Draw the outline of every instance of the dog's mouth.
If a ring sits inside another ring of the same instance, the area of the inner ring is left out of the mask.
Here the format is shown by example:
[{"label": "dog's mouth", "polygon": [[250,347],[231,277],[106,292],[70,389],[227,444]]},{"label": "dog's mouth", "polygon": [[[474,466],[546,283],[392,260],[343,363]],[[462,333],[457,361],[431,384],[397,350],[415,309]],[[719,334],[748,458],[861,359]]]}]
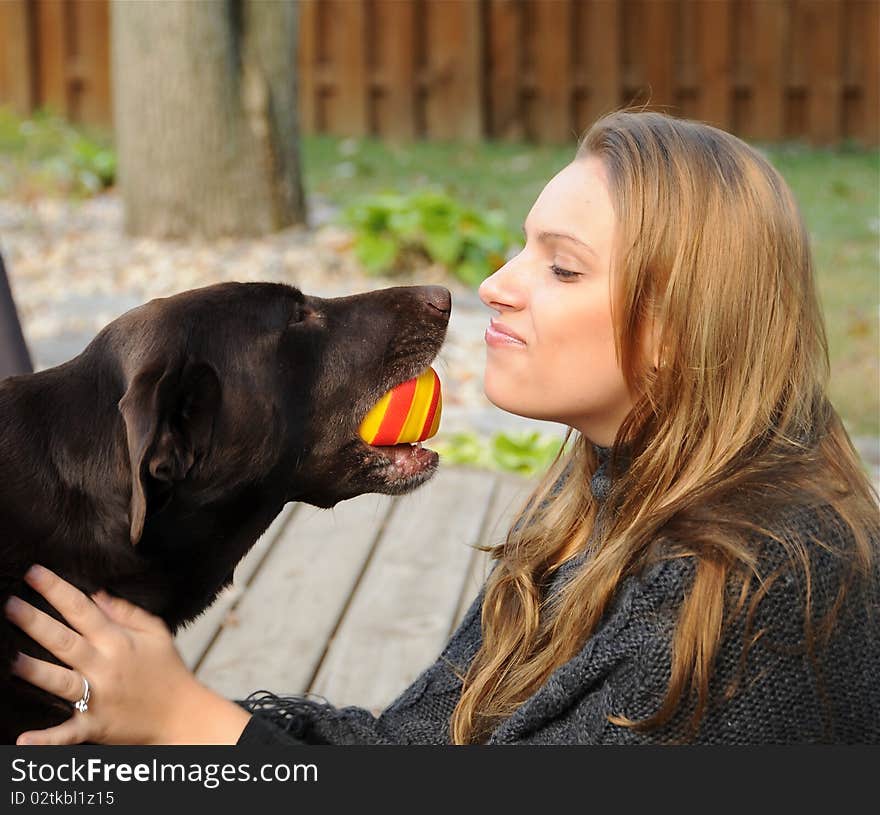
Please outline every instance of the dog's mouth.
[{"label": "dog's mouth", "polygon": [[[437,469],[439,462],[439,454],[420,443],[400,443],[393,445],[371,445],[358,436],[367,467],[381,482],[383,492],[389,494],[402,494],[408,492],[426,481]],[[367,402],[367,408],[362,411],[364,415],[386,393],[402,383],[420,374],[430,366],[436,356],[436,352],[427,359],[415,360],[397,373],[395,377],[380,387]]]},{"label": "dog's mouth", "polygon": [[391,446],[373,446],[363,443],[372,456],[371,467],[384,483],[389,494],[399,494],[407,492],[427,480],[436,469],[439,463],[438,453],[425,447],[420,443],[412,444],[404,443]]}]

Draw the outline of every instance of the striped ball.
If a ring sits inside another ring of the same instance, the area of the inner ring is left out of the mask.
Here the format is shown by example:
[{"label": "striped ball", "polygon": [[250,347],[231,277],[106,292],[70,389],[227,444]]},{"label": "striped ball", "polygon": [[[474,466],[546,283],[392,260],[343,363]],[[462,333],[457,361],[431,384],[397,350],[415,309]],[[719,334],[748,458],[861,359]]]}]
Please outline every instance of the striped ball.
[{"label": "striped ball", "polygon": [[372,446],[387,446],[403,443],[413,443],[423,441],[435,435],[438,431],[442,407],[442,401],[440,381],[435,371],[430,367],[422,374],[399,385],[390,391],[372,408],[363,421],[359,430],[361,438]]}]

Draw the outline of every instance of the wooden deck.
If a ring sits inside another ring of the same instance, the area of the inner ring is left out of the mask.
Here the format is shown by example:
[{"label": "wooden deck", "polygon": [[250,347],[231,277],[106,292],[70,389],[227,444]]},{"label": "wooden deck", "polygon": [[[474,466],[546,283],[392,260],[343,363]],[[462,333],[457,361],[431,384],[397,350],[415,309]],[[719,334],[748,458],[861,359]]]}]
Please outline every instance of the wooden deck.
[{"label": "wooden deck", "polygon": [[265,689],[281,694],[318,693],[336,706],[357,705],[379,713],[436,658],[476,594],[487,572],[488,556],[472,548],[474,543],[500,543],[534,482],[511,475],[445,466],[425,485],[410,495],[395,498],[367,494],[326,511],[302,504],[289,504],[236,569],[234,583],[200,619],[178,634],[177,643],[187,663],[205,684],[229,698],[242,698],[254,690]]}]

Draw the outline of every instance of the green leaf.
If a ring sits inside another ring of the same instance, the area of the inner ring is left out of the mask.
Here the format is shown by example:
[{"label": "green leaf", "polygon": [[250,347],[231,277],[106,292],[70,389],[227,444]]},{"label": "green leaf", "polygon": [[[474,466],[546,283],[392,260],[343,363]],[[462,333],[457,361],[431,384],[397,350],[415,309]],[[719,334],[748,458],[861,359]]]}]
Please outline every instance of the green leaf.
[{"label": "green leaf", "polygon": [[388,228],[400,237],[407,240],[415,240],[421,237],[421,214],[415,209],[411,208],[408,208],[390,213],[388,220]]},{"label": "green leaf", "polygon": [[424,243],[429,255],[434,259],[450,267],[458,261],[463,247],[463,239],[456,231],[445,229],[435,231],[426,229],[424,233]]},{"label": "green leaf", "polygon": [[461,280],[467,284],[476,288],[488,277],[494,272],[486,258],[479,260],[466,260],[459,264],[454,269],[455,275]]},{"label": "green leaf", "polygon": [[371,274],[379,274],[389,269],[393,264],[398,252],[398,243],[393,237],[386,235],[376,235],[364,232],[357,235],[354,244],[354,250],[358,259]]},{"label": "green leaf", "polygon": [[471,433],[455,433],[446,442],[440,441],[430,444],[431,448],[438,452],[444,462],[454,464],[462,464],[476,466],[490,467],[492,463],[486,440]]}]

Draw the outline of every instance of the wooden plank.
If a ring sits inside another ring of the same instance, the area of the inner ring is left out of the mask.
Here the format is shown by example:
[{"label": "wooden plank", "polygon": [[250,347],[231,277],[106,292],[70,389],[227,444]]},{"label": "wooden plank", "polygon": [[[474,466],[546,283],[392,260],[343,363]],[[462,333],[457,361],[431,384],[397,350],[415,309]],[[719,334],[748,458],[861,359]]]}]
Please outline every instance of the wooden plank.
[{"label": "wooden plank", "polygon": [[[479,544],[496,546],[503,543],[520,510],[536,485],[536,480],[502,474],[497,477],[494,491],[491,497],[491,501],[479,539]],[[447,635],[451,636],[460,623],[485,581],[493,562],[488,554],[475,549],[472,554],[455,615]]]},{"label": "wooden plank", "polygon": [[848,0],[842,7],[842,40],[844,44],[841,75],[843,102],[841,135],[868,144],[876,144],[880,127],[880,87],[877,82],[880,78],[880,0]]},{"label": "wooden plank", "polygon": [[317,133],[315,72],[317,59],[317,40],[318,36],[317,17],[317,0],[301,0],[297,5],[298,18],[297,22],[298,30],[297,37],[298,43],[297,66],[297,90],[299,126],[302,133],[309,134]]},{"label": "wooden plank", "polygon": [[416,6],[411,2],[400,2],[396,0],[376,0],[373,7],[375,19],[374,26],[378,40],[377,55],[377,69],[381,71],[384,80],[380,89],[383,115],[379,127],[379,134],[391,142],[402,143],[416,139],[415,78]]},{"label": "wooden plank", "polygon": [[808,118],[811,141],[818,145],[829,145],[839,140],[842,126],[842,56],[841,52],[842,12],[842,0],[808,0],[805,9],[810,36],[809,53],[810,86],[808,100]]},{"label": "wooden plank", "polygon": [[696,18],[696,54],[698,69],[697,85],[698,89],[697,118],[722,129],[732,130],[732,99],[731,6],[728,0],[716,0],[710,3],[700,3],[689,8]]},{"label": "wooden plank", "polygon": [[[785,76],[785,84],[787,89],[797,91],[806,90],[809,82],[809,71],[808,64],[810,57],[805,45],[809,40],[810,34],[807,23],[807,16],[805,12],[805,4],[800,0],[780,0],[775,4],[782,7],[782,13],[785,23],[785,34],[786,39],[785,56],[786,69]],[[758,5],[766,4],[768,0],[752,0]]]},{"label": "wooden plank", "polygon": [[785,75],[784,68],[788,50],[784,47],[786,28],[786,5],[780,2],[756,2],[753,7],[752,56],[751,86],[752,112],[751,122],[744,135],[752,138],[771,141],[782,139],[784,122]]},{"label": "wooden plank", "polygon": [[[845,0],[842,11],[842,35],[845,46],[842,56],[842,68],[841,79],[844,85],[851,88],[859,83],[861,66],[863,57],[861,36],[862,16],[859,9],[871,5],[867,3],[850,0]],[[878,0],[871,0],[872,3]]]},{"label": "wooden plank", "polygon": [[233,607],[243,594],[254,573],[279,536],[301,505],[289,502],[241,561],[235,569],[233,583],[218,596],[215,601],[201,616],[177,633],[175,641],[184,661],[191,670],[195,670],[210,645],[222,627]]},{"label": "wooden plank", "polygon": [[651,109],[662,109],[667,112],[674,112],[675,102],[675,80],[673,56],[676,52],[677,44],[675,17],[676,6],[669,0],[643,0],[641,6],[639,31],[641,44],[640,53],[644,66],[643,85],[649,94],[646,98]]},{"label": "wooden plank", "polygon": [[674,19],[677,31],[678,45],[675,56],[674,83],[679,95],[693,92],[698,81],[697,52],[697,20],[699,4],[686,4],[680,4]]},{"label": "wooden plank", "polygon": [[399,500],[371,561],[321,665],[311,690],[338,705],[357,704],[378,713],[415,679],[419,673],[435,661],[445,643],[454,616],[472,553],[471,544],[478,539],[488,507],[495,479],[483,471],[443,468],[426,486]]},{"label": "wooden plank", "polygon": [[485,132],[483,103],[485,76],[483,60],[481,13],[480,4],[469,0],[424,0],[427,29],[427,64],[424,78],[426,135],[433,139],[478,142]]},{"label": "wooden plank", "polygon": [[581,41],[585,43],[588,51],[589,79],[588,125],[603,115],[617,108],[620,104],[622,87],[622,72],[621,27],[623,23],[619,0],[604,0],[589,4],[589,14],[583,15],[588,29],[581,35]]},{"label": "wooden plank", "polygon": [[112,116],[110,55],[109,6],[107,0],[76,0],[72,7],[75,30],[76,48],[76,61],[71,65],[75,86],[78,90],[75,108],[77,120],[88,124],[109,127],[112,123]]},{"label": "wooden plank", "polygon": [[672,112],[675,101],[675,92],[673,55],[676,47],[674,5],[668,0],[643,0],[641,17],[642,45],[642,53],[645,67],[644,84],[650,95],[648,99],[650,107]]},{"label": "wooden plank", "polygon": [[42,0],[35,5],[37,45],[39,56],[38,87],[37,93],[40,106],[49,108],[58,115],[66,115],[68,108],[68,94],[66,68],[68,49],[66,30],[66,22],[69,5],[62,0]]},{"label": "wooden plank", "polygon": [[537,58],[535,68],[537,103],[536,130],[540,143],[566,143],[577,137],[573,131],[571,119],[573,58],[572,53],[572,32],[573,16],[570,0],[544,0],[535,5],[535,30],[531,35],[535,37]]},{"label": "wooden plank", "polygon": [[876,146],[880,143],[880,2],[872,0],[861,5],[860,11],[863,16],[862,40],[863,58],[860,77],[863,106],[860,131],[852,135],[863,140],[866,144]]},{"label": "wooden plank", "polygon": [[523,26],[522,6],[515,0],[490,0],[488,10],[488,29],[487,33],[489,57],[487,88],[488,92],[488,135],[495,139],[516,141],[522,139],[524,134],[520,95],[521,91],[519,64],[519,54],[522,46]]},{"label": "wooden plank", "polygon": [[331,20],[332,41],[330,58],[335,69],[335,79],[332,101],[329,111],[328,131],[339,135],[362,137],[369,134],[365,36],[365,11],[364,0],[325,0]]},{"label": "wooden plank", "polygon": [[37,102],[35,92],[36,88],[35,77],[36,67],[33,50],[34,41],[32,27],[32,18],[27,0],[6,0],[0,4],[0,103],[8,103],[18,114],[27,115],[32,111]]},{"label": "wooden plank", "polygon": [[361,574],[393,502],[388,496],[365,495],[338,504],[332,511],[303,507],[282,533],[234,609],[234,624],[225,626],[201,662],[197,676],[210,687],[230,698],[241,698],[260,688],[284,694],[300,694],[306,691]]}]

